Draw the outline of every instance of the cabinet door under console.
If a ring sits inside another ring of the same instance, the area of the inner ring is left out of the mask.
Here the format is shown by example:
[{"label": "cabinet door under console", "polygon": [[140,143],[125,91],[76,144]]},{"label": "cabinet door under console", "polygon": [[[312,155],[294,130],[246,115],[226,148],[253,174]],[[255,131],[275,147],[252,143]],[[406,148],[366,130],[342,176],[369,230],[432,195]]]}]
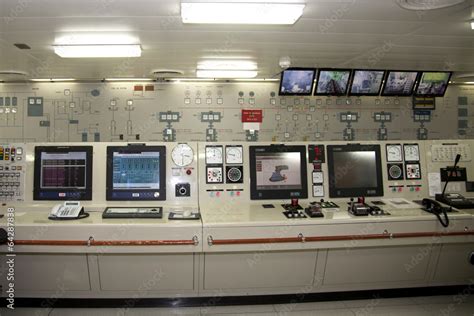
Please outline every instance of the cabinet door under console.
[{"label": "cabinet door under console", "polygon": [[[15,290],[20,291],[50,291],[56,293],[62,293],[65,291],[89,291],[91,288],[89,278],[89,272],[87,260],[87,255],[81,254],[51,254],[18,254],[14,257],[14,278]],[[2,260],[1,272],[8,273],[9,265],[8,260]],[[6,276],[2,276],[2,280],[6,280]]]},{"label": "cabinet door under console", "polygon": [[317,251],[271,251],[271,245],[263,245],[261,251],[234,253],[207,253],[204,257],[204,289],[209,290],[224,290],[275,288],[302,287],[314,284],[313,283],[315,267],[318,255]]},{"label": "cabinet door under console", "polygon": [[432,247],[424,245],[417,246],[406,246],[363,248],[329,249],[327,252],[326,264],[324,276],[323,287],[330,287],[343,288],[352,286],[361,289],[365,287],[369,288],[378,287],[386,287],[390,284],[399,283],[407,284],[412,283],[420,284],[426,282],[428,269],[432,251]]},{"label": "cabinet door under console", "polygon": [[194,288],[195,272],[194,267],[194,261],[195,254],[122,254],[98,255],[98,261],[100,280],[100,286],[102,291],[130,291],[142,293],[164,291],[192,291]]},{"label": "cabinet door under console", "polygon": [[474,278],[474,266],[471,262],[474,251],[474,244],[445,244],[441,246],[440,253],[435,272],[434,279],[435,282],[460,282],[464,284],[472,283],[472,279]]}]

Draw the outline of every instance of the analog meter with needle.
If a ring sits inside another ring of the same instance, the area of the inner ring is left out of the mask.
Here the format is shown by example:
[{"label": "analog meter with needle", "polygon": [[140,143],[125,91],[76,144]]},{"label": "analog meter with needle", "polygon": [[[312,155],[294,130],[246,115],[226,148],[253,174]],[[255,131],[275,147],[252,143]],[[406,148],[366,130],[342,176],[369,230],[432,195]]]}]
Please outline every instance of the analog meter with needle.
[{"label": "analog meter with needle", "polygon": [[221,146],[206,146],[205,156],[206,158],[206,164],[222,164],[223,162],[223,147]]},{"label": "analog meter with needle", "polygon": [[243,150],[242,146],[226,146],[226,163],[229,164],[242,164],[243,162]]},{"label": "analog meter with needle", "polygon": [[387,162],[401,162],[403,161],[402,148],[401,144],[387,144],[386,146]]},{"label": "analog meter with needle", "polygon": [[418,161],[420,160],[420,156],[418,144],[405,144],[404,147],[404,155],[405,161]]},{"label": "analog meter with needle", "polygon": [[184,167],[192,163],[194,159],[194,153],[192,148],[187,144],[178,144],[177,146],[173,148],[171,155],[172,160],[175,164],[176,165],[180,167]]}]

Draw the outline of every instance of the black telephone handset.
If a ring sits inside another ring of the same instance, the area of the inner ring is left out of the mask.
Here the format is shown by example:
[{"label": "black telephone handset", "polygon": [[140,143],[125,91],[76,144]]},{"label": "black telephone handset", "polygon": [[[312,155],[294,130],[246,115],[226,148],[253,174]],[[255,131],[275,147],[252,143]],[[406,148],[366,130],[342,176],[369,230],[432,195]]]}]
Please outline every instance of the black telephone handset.
[{"label": "black telephone handset", "polygon": [[[443,227],[448,227],[449,225],[449,219],[447,213],[446,208],[444,207],[438,202],[434,200],[426,198],[425,197],[422,201],[422,205],[424,206],[424,210],[431,213],[435,214],[439,221]],[[441,216],[442,213],[444,217],[444,222]]]}]

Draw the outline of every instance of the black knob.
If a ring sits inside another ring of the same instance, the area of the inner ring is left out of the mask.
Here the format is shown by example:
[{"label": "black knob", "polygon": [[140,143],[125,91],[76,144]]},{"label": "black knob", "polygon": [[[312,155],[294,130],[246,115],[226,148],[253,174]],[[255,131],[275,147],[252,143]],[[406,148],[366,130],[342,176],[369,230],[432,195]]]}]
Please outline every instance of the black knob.
[{"label": "black knob", "polygon": [[324,203],[324,199],[320,199],[320,202],[323,203]]}]

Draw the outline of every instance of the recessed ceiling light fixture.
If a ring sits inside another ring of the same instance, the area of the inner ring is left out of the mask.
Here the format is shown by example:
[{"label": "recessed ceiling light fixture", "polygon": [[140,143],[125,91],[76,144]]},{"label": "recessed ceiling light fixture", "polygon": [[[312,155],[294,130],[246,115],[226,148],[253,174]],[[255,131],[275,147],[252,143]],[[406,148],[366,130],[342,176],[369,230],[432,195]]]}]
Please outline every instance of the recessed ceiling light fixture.
[{"label": "recessed ceiling light fixture", "polygon": [[251,70],[197,70],[195,75],[199,78],[207,78],[226,79],[226,78],[230,79],[241,78],[253,78],[257,76],[257,71]]},{"label": "recessed ceiling light fixture", "polygon": [[471,21],[471,29],[473,29],[474,31],[474,21]]},{"label": "recessed ceiling light fixture", "polygon": [[465,2],[465,0],[435,0],[437,1],[429,0],[397,0],[398,5],[405,9],[411,10],[422,11],[427,11],[447,8],[452,7]]},{"label": "recessed ceiling light fixture", "polygon": [[54,45],[54,50],[57,55],[63,58],[103,58],[110,57],[108,58],[131,57],[141,57],[141,48],[139,44],[95,44],[87,45],[80,44],[82,45]]},{"label": "recessed ceiling light fixture", "polygon": [[71,78],[33,78],[35,79],[30,79],[30,81],[37,82],[53,82],[70,81],[74,81],[77,79]]},{"label": "recessed ceiling light fixture", "polygon": [[154,81],[154,79],[150,78],[143,78],[125,77],[122,77],[118,78],[106,78],[103,80],[108,81],[125,81],[129,82],[140,81]]},{"label": "recessed ceiling light fixture", "polygon": [[198,63],[197,69],[205,69],[226,70],[257,70],[257,64],[250,60],[234,60],[218,59],[213,60],[205,60]]},{"label": "recessed ceiling light fixture", "polygon": [[305,7],[305,3],[301,1],[260,0],[246,1],[237,0],[225,1],[206,0],[202,1],[190,0],[183,0],[181,3],[181,15],[183,23],[212,24],[256,24],[279,25],[293,25],[301,16]]},{"label": "recessed ceiling light fixture", "polygon": [[197,67],[196,76],[199,78],[217,78],[221,79],[226,78],[230,79],[241,78],[253,78],[257,76],[257,65],[254,61],[248,60],[235,60],[217,59],[212,60],[205,60],[198,63]]}]

